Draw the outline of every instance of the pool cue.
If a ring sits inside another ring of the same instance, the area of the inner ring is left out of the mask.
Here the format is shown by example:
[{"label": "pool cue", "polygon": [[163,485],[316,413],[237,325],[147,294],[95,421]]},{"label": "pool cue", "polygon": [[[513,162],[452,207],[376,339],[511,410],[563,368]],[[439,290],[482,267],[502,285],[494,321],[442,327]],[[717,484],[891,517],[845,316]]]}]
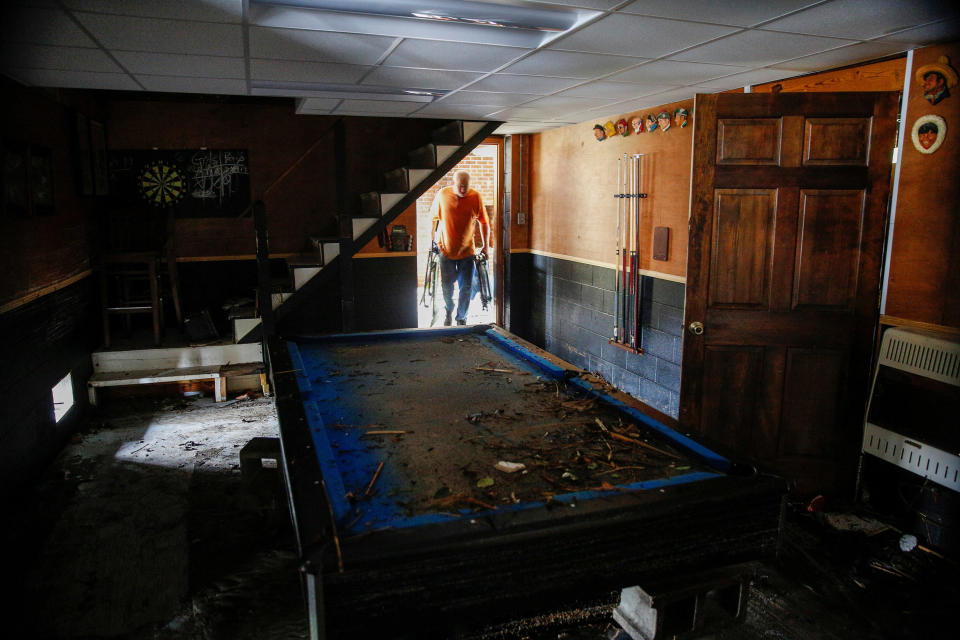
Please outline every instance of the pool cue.
[{"label": "pool cue", "polygon": [[622,164],[622,158],[618,158],[617,167],[617,183],[615,196],[617,204],[616,236],[615,281],[615,307],[614,318],[615,322],[613,336],[614,342],[619,342],[620,322],[619,313],[621,277],[620,266],[621,242],[622,194],[620,191],[620,187]]},{"label": "pool cue", "polygon": [[640,264],[640,228],[642,219],[641,198],[641,154],[635,154],[633,158],[635,166],[633,191],[635,203],[635,213],[636,217],[635,228],[635,249],[637,274],[634,291],[634,336],[631,346],[636,349],[641,341],[640,333],[641,291],[641,280],[639,272]]},{"label": "pool cue", "polygon": [[[629,290],[628,285],[629,249],[630,229],[629,200],[628,198],[624,206],[624,249],[622,253],[622,263],[624,274],[624,294],[622,297],[622,308],[620,312],[624,328],[620,342],[622,344],[627,344],[629,328],[627,314],[628,316],[628,300]],[[625,162],[621,185],[621,193],[623,197],[627,197],[627,176],[629,169],[629,165]],[[626,160],[626,153],[623,158]]]}]

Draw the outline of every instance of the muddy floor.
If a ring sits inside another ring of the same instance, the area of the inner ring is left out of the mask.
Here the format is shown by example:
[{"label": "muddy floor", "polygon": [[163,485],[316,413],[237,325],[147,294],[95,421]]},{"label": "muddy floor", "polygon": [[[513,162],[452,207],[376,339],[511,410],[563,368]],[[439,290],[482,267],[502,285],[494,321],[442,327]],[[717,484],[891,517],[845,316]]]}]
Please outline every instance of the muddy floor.
[{"label": "muddy floor", "polygon": [[[265,469],[247,478],[240,477],[239,451],[252,437],[277,435],[277,420],[270,399],[247,400],[223,406],[202,398],[193,401],[144,399],[110,402],[75,439],[35,485],[6,498],[3,537],[7,572],[15,585],[5,598],[5,638],[162,640],[297,639],[308,635],[288,517],[277,470]],[[791,504],[779,560],[757,564],[743,621],[707,636],[723,640],[893,638],[937,638],[953,626],[952,613],[958,601],[957,564],[925,553],[899,551],[897,532],[883,528],[865,534]],[[628,640],[609,615],[618,595],[612,593],[607,600],[450,636],[463,639]],[[438,637],[424,611],[424,637]]]}]

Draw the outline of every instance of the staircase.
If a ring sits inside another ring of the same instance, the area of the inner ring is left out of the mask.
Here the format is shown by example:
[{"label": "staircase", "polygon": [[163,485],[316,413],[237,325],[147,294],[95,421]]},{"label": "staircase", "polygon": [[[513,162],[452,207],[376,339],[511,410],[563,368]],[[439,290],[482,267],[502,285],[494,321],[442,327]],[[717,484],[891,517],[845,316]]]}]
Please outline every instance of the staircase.
[{"label": "staircase", "polygon": [[[405,166],[385,172],[382,178],[383,190],[359,194],[359,215],[341,223],[347,234],[343,237],[311,238],[316,250],[313,254],[287,259],[290,275],[289,282],[272,289],[270,298],[273,312],[278,321],[295,310],[306,299],[319,293],[324,284],[333,280],[336,263],[353,259],[354,254],[389,226],[395,219],[475,148],[502,123],[496,122],[453,121],[433,131],[431,136],[432,142],[410,151]],[[251,313],[246,317],[233,317],[234,338],[237,343],[259,342],[262,338],[262,319]]]}]

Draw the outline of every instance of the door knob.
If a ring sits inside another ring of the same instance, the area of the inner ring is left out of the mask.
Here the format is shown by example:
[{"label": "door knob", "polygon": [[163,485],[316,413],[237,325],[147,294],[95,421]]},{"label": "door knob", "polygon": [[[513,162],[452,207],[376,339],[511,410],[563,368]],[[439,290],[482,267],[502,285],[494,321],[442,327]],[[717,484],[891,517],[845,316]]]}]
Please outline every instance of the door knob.
[{"label": "door knob", "polygon": [[698,321],[690,322],[689,328],[688,326],[689,331],[695,335],[703,335],[704,327],[702,323]]}]

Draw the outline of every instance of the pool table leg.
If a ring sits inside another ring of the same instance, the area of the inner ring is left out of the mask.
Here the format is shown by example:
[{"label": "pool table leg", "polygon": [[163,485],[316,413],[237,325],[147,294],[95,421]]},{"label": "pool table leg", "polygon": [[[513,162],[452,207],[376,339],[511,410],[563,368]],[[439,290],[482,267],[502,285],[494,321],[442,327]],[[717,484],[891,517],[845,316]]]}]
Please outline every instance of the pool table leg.
[{"label": "pool table leg", "polygon": [[325,622],[322,581],[319,575],[304,570],[304,576],[305,580],[309,625],[309,636],[310,640],[325,640]]}]

